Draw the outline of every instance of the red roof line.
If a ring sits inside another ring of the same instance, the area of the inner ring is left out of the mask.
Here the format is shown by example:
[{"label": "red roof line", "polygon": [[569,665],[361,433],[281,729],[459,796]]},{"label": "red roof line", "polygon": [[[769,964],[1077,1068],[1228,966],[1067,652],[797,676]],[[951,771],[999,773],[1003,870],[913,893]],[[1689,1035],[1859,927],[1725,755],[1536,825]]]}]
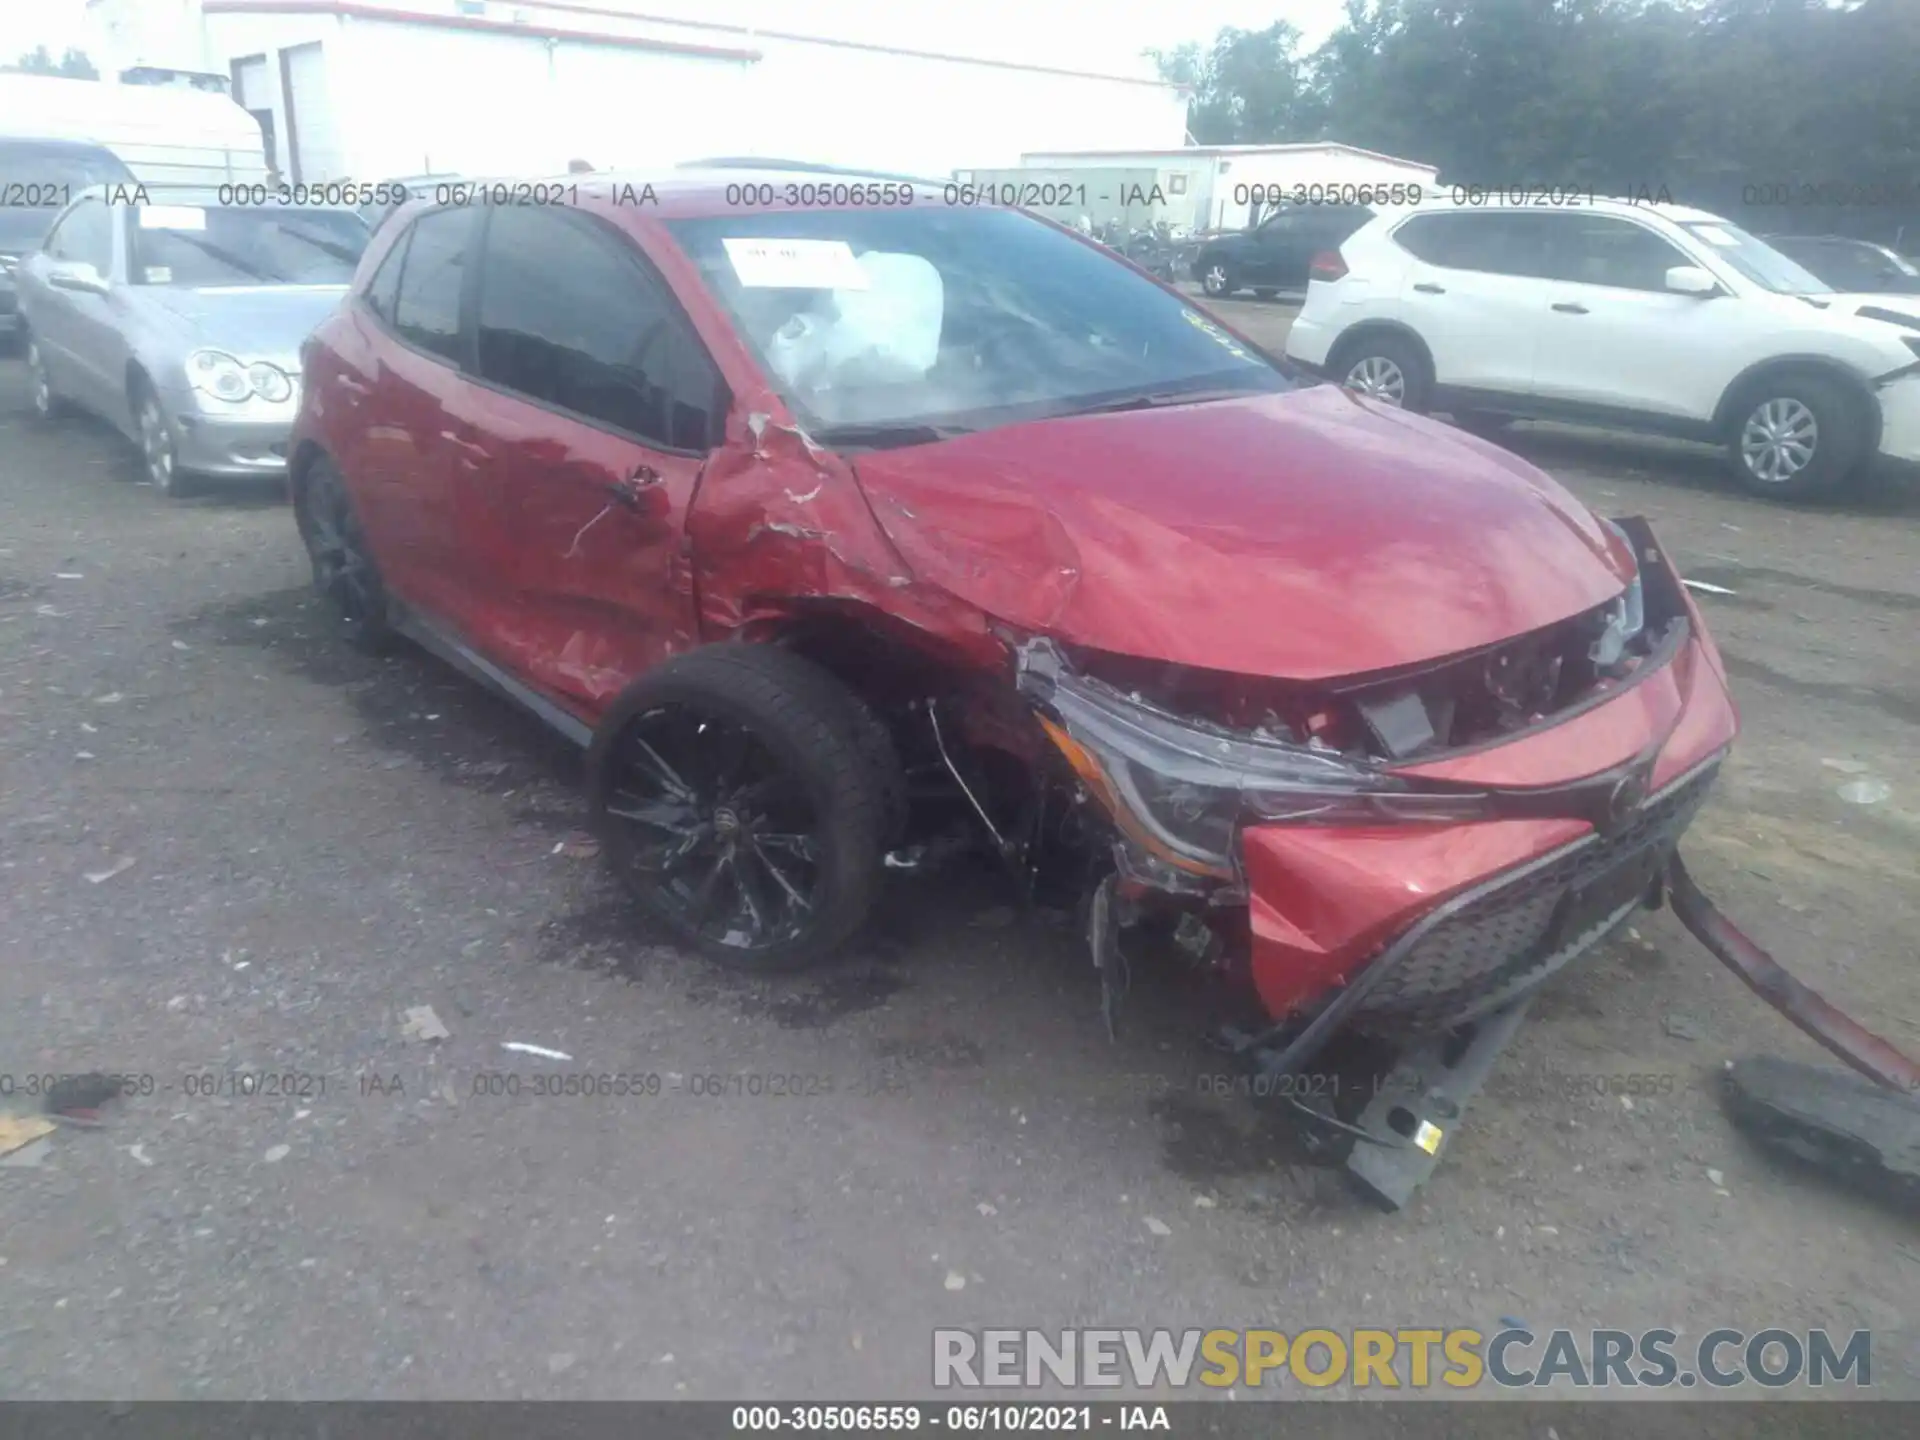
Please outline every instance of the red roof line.
[{"label": "red roof line", "polygon": [[540,24],[519,24],[473,16],[397,10],[345,0],[203,0],[203,14],[301,14],[366,19],[490,33],[575,41],[634,49],[743,61],[758,61],[765,57],[759,49],[716,46],[639,36],[569,29]]}]

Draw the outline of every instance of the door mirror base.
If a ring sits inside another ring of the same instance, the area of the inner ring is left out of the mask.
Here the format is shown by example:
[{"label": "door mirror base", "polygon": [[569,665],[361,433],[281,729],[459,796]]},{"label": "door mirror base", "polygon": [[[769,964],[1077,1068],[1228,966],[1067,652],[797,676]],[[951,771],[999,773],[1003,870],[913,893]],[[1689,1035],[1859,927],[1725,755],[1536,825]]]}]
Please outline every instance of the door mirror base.
[{"label": "door mirror base", "polygon": [[92,264],[82,261],[58,261],[46,274],[46,283],[53,288],[103,296],[109,292],[109,284]]},{"label": "door mirror base", "polygon": [[1699,266],[1674,266],[1665,271],[1665,286],[1668,291],[1703,298],[1709,298],[1723,293],[1718,283],[1709,272]]}]

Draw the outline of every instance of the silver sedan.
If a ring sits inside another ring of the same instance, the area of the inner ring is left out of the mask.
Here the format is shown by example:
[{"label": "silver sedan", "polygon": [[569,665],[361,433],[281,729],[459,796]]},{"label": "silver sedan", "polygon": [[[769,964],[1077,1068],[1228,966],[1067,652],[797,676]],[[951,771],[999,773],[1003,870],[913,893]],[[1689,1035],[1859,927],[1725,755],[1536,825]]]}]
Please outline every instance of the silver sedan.
[{"label": "silver sedan", "polygon": [[19,262],[17,277],[35,411],[49,419],[70,404],[103,417],[139,445],[147,480],[163,494],[178,496],[195,476],[284,476],[288,433],[298,408],[301,342],[341,299],[369,237],[365,223],[348,209],[219,204],[218,197],[104,186],[78,197],[57,217],[40,249]]}]

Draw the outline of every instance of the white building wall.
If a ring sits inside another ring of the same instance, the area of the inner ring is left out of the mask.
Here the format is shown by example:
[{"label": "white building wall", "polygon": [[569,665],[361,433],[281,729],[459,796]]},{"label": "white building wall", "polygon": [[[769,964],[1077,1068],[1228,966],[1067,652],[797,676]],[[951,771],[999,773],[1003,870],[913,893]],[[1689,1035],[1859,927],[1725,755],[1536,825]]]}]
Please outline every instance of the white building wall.
[{"label": "white building wall", "polygon": [[480,176],[564,167],[544,137],[549,124],[548,46],[537,37],[452,32],[441,28],[349,20],[337,71],[338,125],[346,139],[340,149],[345,178],[372,180],[411,174],[449,172]]},{"label": "white building wall", "polygon": [[[291,180],[294,173],[286,120],[287,110],[280,51],[319,43],[322,57],[329,57],[342,47],[343,22],[335,17],[299,15],[218,15],[204,17],[205,69],[232,73],[232,62],[257,55],[263,57],[262,65],[245,67],[247,94],[235,99],[250,110],[267,109],[273,113],[273,153],[269,158],[284,179]],[[298,116],[304,144],[310,147],[318,142],[325,149],[332,148],[326,137],[317,132],[309,136],[305,116]]]},{"label": "white building wall", "polygon": [[821,163],[945,176],[961,165],[985,168],[1018,164],[1023,152],[1044,147],[1072,149],[1101,145],[1178,146],[1185,136],[1186,96],[1170,87],[763,38],[764,58],[752,68],[745,152]]},{"label": "white building wall", "polygon": [[747,99],[753,66],[744,61],[669,54],[561,40],[552,49],[553,88],[546,104],[551,156],[533,168],[562,169],[571,158],[584,158],[598,168],[645,168],[666,166],[703,155],[733,154],[748,146]]},{"label": "white building wall", "polygon": [[[351,15],[216,12],[202,16],[207,68],[224,71],[235,58],[264,53],[276,133],[276,164],[291,179],[279,51],[319,40],[324,60],[300,56],[299,85],[314,98],[294,104],[304,180],[371,179],[438,170],[483,175],[559,172],[576,156],[602,168],[646,168],[710,156],[743,154],[943,176],[959,165],[1013,165],[1026,150],[1120,144],[1152,148],[1178,147],[1185,137],[1186,95],[1170,86],[627,18],[541,12],[529,5],[528,13],[563,30],[588,30],[759,53],[758,59],[661,51],[539,34],[492,33]],[[418,9],[455,14],[451,0],[412,0]],[[508,21],[515,7],[495,4],[484,18]]]}]

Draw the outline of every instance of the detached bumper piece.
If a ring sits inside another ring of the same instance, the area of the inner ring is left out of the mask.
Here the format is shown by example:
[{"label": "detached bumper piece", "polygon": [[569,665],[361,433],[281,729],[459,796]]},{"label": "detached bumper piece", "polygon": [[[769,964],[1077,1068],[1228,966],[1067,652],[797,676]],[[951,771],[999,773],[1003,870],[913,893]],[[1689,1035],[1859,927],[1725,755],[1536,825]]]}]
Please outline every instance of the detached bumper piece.
[{"label": "detached bumper piece", "polygon": [[1910,1208],[1920,1209],[1920,1102],[1832,1068],[1809,1066],[1772,1057],[1749,1057],[1733,1064],[1725,1076],[1725,1104],[1731,1119],[1763,1145],[1813,1167],[1832,1178]]},{"label": "detached bumper piece", "polygon": [[1753,1057],[1733,1064],[1725,1078],[1725,1103],[1731,1118],[1761,1143],[1846,1182],[1913,1208],[1920,1208],[1920,1064],[1852,1019],[1791,974],[1721,913],[1697,886],[1677,854],[1669,864],[1668,885],[1675,914],[1710,952],[1797,1026],[1864,1078],[1769,1057]]},{"label": "detached bumper piece", "polygon": [[1367,1137],[1354,1146],[1346,1162],[1347,1173],[1362,1190],[1386,1211],[1402,1210],[1437,1165],[1452,1134],[1533,1003],[1531,996],[1479,1020],[1467,1035],[1435,1039],[1405,1053],[1371,1097],[1356,1126]]}]

